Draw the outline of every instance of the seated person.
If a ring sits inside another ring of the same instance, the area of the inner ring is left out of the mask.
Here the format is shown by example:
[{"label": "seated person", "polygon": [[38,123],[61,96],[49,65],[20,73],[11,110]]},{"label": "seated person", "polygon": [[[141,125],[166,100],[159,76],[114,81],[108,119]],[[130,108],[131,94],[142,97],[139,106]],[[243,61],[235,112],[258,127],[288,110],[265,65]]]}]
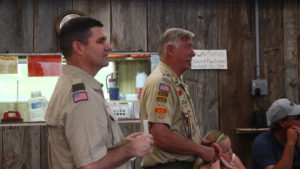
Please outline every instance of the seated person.
[{"label": "seated person", "polygon": [[246,169],[245,167],[239,158],[239,157],[234,154],[231,147],[231,141],[229,137],[220,131],[214,130],[216,131],[212,131],[208,132],[205,138],[206,140],[219,145],[221,149],[219,160],[215,161],[217,162],[211,163],[209,164],[204,162],[200,162],[200,165],[196,168],[201,169]]},{"label": "seated person", "polygon": [[296,105],[295,103],[290,100],[285,98],[282,98],[275,101],[271,106],[266,113],[268,124],[271,129],[262,133],[256,137],[252,145],[252,155],[253,163],[252,168],[255,169],[300,169],[300,105]]}]

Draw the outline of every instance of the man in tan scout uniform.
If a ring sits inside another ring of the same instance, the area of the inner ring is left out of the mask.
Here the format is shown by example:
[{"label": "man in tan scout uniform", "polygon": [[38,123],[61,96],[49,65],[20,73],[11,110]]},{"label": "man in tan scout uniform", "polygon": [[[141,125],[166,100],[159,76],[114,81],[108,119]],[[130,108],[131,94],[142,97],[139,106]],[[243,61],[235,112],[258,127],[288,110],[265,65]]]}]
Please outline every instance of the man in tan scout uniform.
[{"label": "man in tan scout uniform", "polygon": [[119,167],[123,169],[131,168],[126,162],[131,158],[135,156],[142,157],[150,152],[153,140],[151,135],[140,133],[136,133],[127,137],[124,139],[114,116],[110,111],[103,97],[102,84],[93,78],[101,68],[108,65],[107,53],[112,49],[107,42],[102,23],[89,17],[80,17],[71,20],[64,25],[61,30],[59,36],[62,52],[68,64],[63,66],[63,72],[58,81],[54,92],[51,98],[46,115],[46,120],[49,128],[48,147],[49,152],[48,155],[50,169],[73,169],[78,168],[82,169],[115,168]]},{"label": "man in tan scout uniform", "polygon": [[160,39],[158,52],[160,57],[160,63],[147,79],[143,90],[141,102],[141,108],[142,118],[148,120],[150,125],[150,131],[154,138],[153,152],[151,154],[144,157],[142,163],[143,168],[152,169],[192,169],[196,157],[200,157],[207,162],[211,162],[217,160],[217,155],[214,148],[205,146],[200,144],[200,135],[199,126],[187,87],[180,77],[184,71],[191,69],[191,59],[195,54],[192,48],[192,40],[194,34],[186,30],[175,28],[167,30]]}]

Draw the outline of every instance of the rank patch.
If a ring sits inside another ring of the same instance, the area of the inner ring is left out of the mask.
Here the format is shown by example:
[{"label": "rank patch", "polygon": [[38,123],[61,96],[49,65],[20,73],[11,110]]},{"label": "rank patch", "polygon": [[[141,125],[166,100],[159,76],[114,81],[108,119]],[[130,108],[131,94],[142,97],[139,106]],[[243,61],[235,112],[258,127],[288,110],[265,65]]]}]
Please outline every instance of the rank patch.
[{"label": "rank patch", "polygon": [[158,91],[158,96],[167,97],[168,97],[168,92],[160,91]]},{"label": "rank patch", "polygon": [[88,100],[88,96],[86,92],[79,92],[77,93],[73,93],[72,95],[74,104],[75,103],[80,102],[80,101],[84,101]]},{"label": "rank patch", "polygon": [[159,90],[169,92],[170,88],[169,86],[163,83],[160,83],[159,88]]},{"label": "rank patch", "polygon": [[155,108],[155,113],[159,114],[163,114],[167,113],[167,109],[165,108]]},{"label": "rank patch", "polygon": [[157,101],[159,102],[166,103],[167,102],[167,98],[163,97],[157,97]]}]

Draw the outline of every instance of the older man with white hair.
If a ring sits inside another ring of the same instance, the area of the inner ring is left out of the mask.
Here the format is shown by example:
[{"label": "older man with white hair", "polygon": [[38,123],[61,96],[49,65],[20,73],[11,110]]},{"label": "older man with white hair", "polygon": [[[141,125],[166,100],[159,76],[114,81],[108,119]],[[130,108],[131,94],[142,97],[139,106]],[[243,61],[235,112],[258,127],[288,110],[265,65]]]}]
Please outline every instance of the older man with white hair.
[{"label": "older man with white hair", "polygon": [[200,144],[200,131],[199,124],[186,84],[182,80],[181,75],[186,71],[191,69],[191,64],[192,58],[195,54],[192,46],[194,34],[190,31],[179,28],[169,28],[160,38],[158,51],[160,58],[160,62],[154,71],[150,74],[145,83],[143,90],[140,109],[141,109],[142,119],[146,119],[150,122],[149,129],[154,139],[153,152],[143,158],[142,165],[143,169],[192,169],[194,164],[195,159],[199,157],[207,162],[213,162],[217,160],[218,156],[218,147],[214,148]]}]

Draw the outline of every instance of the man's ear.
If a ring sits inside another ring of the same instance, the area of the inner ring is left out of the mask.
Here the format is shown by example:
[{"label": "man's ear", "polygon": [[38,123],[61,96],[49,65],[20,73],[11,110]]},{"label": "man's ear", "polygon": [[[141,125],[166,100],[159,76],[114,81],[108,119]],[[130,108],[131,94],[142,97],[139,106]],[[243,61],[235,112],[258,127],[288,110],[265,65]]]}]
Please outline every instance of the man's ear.
[{"label": "man's ear", "polygon": [[277,122],[281,127],[286,128],[288,124],[287,121],[288,120],[284,120],[282,119]]},{"label": "man's ear", "polygon": [[166,52],[167,56],[173,56],[175,52],[174,51],[175,47],[173,45],[169,44],[166,46]]},{"label": "man's ear", "polygon": [[74,52],[74,53],[82,55],[80,54],[82,54],[84,45],[80,42],[78,41],[73,41],[72,44],[72,48]]}]

